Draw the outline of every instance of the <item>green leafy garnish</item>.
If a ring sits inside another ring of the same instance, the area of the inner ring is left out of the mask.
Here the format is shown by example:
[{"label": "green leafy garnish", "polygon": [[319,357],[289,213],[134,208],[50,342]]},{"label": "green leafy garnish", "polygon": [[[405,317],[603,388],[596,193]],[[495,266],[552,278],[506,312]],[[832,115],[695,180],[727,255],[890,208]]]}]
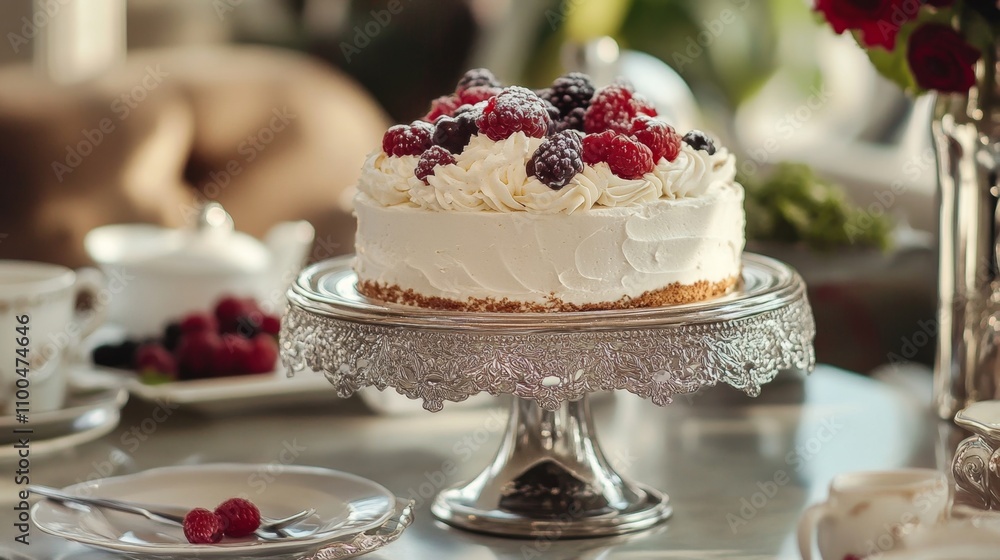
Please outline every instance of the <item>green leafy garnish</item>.
[{"label": "green leafy garnish", "polygon": [[838,187],[817,177],[807,165],[783,163],[777,166],[774,172],[763,181],[755,182],[746,177],[740,178],[746,189],[747,236],[750,240],[775,241],[795,244],[801,243],[814,250],[827,251],[848,246],[873,247],[886,251],[891,245],[892,222],[883,213],[876,215],[852,205]]},{"label": "green leafy garnish", "polygon": [[146,385],[159,385],[172,382],[176,380],[174,377],[164,373],[153,370],[143,370],[139,375],[141,382]]}]

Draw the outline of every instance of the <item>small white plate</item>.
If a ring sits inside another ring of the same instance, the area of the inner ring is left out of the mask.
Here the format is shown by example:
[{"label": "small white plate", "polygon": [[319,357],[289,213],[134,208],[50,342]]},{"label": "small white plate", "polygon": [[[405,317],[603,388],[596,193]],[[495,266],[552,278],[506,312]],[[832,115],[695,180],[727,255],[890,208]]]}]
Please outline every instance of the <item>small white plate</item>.
[{"label": "small white plate", "polygon": [[13,433],[15,429],[26,428],[33,431],[22,436],[29,438],[31,457],[36,458],[70,448],[99,438],[113,430],[120,422],[120,411],[129,398],[119,379],[109,374],[84,368],[75,368],[69,374],[69,387],[65,406],[61,409],[45,412],[29,413],[29,424],[18,423],[14,416],[0,416],[0,463],[15,461],[19,458],[18,450],[15,446],[22,434]]},{"label": "small white plate", "polygon": [[[279,361],[274,371],[268,373],[239,375],[173,382],[151,385],[142,383],[137,373],[129,370],[92,366],[96,369],[116,376],[132,394],[148,402],[169,402],[206,415],[218,415],[239,414],[288,406],[304,406],[336,402],[338,398],[335,391],[323,375],[299,375],[289,377]],[[90,363],[92,350],[102,344],[119,342],[127,336],[125,330],[116,325],[104,325],[84,343],[86,359]]]},{"label": "small white plate", "polygon": [[327,402],[333,403],[338,399],[336,392],[323,375],[299,375],[288,377],[284,368],[279,364],[274,371],[262,374],[253,374],[163,383],[154,385],[144,384],[134,372],[122,370],[108,370],[124,377],[129,391],[141,399],[148,401],[164,401],[176,404],[210,415],[233,414],[291,405],[306,405]]},{"label": "small white plate", "polygon": [[314,552],[346,536],[379,527],[394,514],[396,498],[381,485],[355,475],[315,467],[287,466],[267,484],[260,483],[259,474],[270,465],[216,464],[159,468],[132,475],[104,479],[68,486],[64,491],[81,495],[189,508],[202,507],[210,509],[230,497],[243,496],[252,500],[267,517],[281,518],[308,508],[316,508],[316,514],[295,526],[296,530],[317,530],[308,536],[278,541],[262,541],[254,537],[227,539],[216,545],[194,545],[187,542],[180,527],[153,522],[135,515],[65,506],[46,500],[39,501],[31,509],[32,522],[43,532],[83,544],[144,559],[185,558],[270,558],[296,557]]}]

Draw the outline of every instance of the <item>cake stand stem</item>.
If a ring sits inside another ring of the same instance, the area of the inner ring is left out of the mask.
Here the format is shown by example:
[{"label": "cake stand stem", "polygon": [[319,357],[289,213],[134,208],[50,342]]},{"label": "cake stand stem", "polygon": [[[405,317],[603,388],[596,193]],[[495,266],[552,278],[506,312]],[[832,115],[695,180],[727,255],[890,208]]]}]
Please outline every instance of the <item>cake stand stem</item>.
[{"label": "cake stand stem", "polygon": [[472,481],[440,492],[431,508],[434,515],[446,523],[468,530],[513,537],[577,538],[615,535],[648,528],[668,518],[672,512],[668,497],[655,490],[627,481],[609,464],[595,438],[588,397],[564,404],[554,412],[543,409],[532,400],[515,398],[503,442],[492,463]]}]

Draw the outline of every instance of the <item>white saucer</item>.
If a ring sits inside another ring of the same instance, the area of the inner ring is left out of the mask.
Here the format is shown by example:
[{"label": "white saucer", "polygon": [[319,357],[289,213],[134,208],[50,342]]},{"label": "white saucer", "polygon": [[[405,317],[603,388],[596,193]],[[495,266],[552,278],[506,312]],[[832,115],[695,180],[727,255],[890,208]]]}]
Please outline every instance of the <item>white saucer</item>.
[{"label": "white saucer", "polygon": [[[149,402],[169,402],[203,414],[215,416],[244,413],[289,406],[308,406],[327,403],[333,404],[339,399],[329,382],[321,375],[298,375],[290,378],[279,362],[273,371],[260,374],[237,375],[171,382],[152,385],[143,383],[135,371],[92,365],[95,369],[114,376],[121,381],[132,395]],[[118,342],[127,337],[126,331],[117,325],[104,325],[84,343],[85,360],[90,363],[92,350],[101,344]]]},{"label": "white saucer", "polygon": [[181,405],[205,414],[213,415],[236,414],[270,408],[295,405],[303,406],[327,402],[334,403],[339,399],[330,384],[323,375],[289,377],[279,363],[276,369],[269,373],[227,376],[215,378],[171,382],[153,385],[144,384],[135,373],[123,370],[108,370],[125,377],[128,390],[136,396],[150,402],[163,401]]},{"label": "white saucer", "polygon": [[128,400],[128,394],[115,377],[108,374],[77,367],[70,374],[70,384],[66,402],[63,408],[51,411],[29,413],[29,424],[20,424],[14,416],[0,416],[0,463],[17,461],[19,451],[15,446],[20,435],[12,431],[18,428],[30,428],[32,433],[23,435],[30,438],[30,457],[36,458],[70,448],[99,438],[113,430],[120,422],[120,410]]},{"label": "white saucer", "polygon": [[[296,558],[319,550],[328,544],[351,534],[381,527],[396,510],[396,498],[378,483],[350,474],[316,467],[284,466],[276,473],[271,465],[216,464],[159,468],[132,475],[104,479],[69,486],[63,490],[71,493],[170,506],[213,508],[229,497],[243,496],[250,499],[269,517],[284,517],[308,508],[316,508],[317,513],[295,527],[295,531],[317,529],[315,533],[301,538],[264,542],[253,537],[226,540],[216,545],[194,545],[187,543],[181,528],[153,522],[140,516],[65,506],[46,500],[39,501],[31,509],[32,522],[43,532],[97,548],[126,554],[134,558]],[[260,473],[271,473],[266,479]]]}]

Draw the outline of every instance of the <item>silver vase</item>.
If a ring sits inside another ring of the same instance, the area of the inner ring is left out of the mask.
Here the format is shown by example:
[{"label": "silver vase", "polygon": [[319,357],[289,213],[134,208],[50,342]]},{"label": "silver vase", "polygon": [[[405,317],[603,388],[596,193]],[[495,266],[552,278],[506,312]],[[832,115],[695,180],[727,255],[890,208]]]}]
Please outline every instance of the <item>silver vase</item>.
[{"label": "silver vase", "polygon": [[935,397],[938,414],[944,419],[952,419],[957,411],[974,402],[1000,398],[1000,317],[996,301],[998,270],[996,251],[998,236],[998,157],[1000,153],[1000,108],[998,104],[997,55],[996,51],[984,53],[977,67],[977,83],[968,94],[938,95],[932,127],[938,165],[940,218],[938,344],[935,366]]}]

